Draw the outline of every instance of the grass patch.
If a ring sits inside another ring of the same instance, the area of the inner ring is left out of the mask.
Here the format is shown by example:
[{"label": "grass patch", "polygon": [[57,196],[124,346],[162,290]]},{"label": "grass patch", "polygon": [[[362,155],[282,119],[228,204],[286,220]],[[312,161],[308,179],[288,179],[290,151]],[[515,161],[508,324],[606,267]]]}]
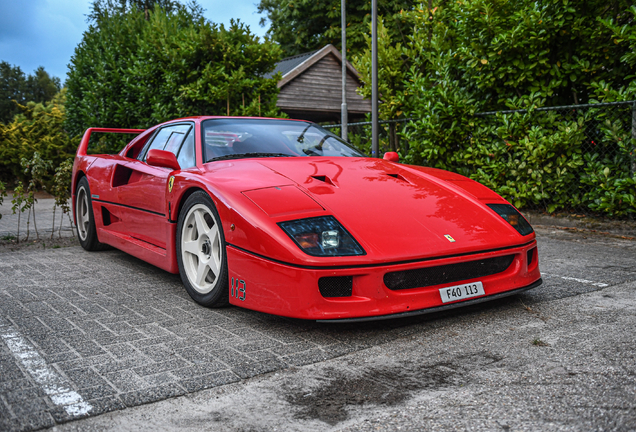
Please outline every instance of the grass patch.
[{"label": "grass patch", "polygon": [[549,344],[548,343],[543,341],[538,338],[536,338],[532,341],[532,345],[539,346],[549,346]]},{"label": "grass patch", "polygon": [[6,235],[1,238],[2,240],[9,241],[14,240],[17,238],[13,235],[9,235],[11,234],[7,235]]}]

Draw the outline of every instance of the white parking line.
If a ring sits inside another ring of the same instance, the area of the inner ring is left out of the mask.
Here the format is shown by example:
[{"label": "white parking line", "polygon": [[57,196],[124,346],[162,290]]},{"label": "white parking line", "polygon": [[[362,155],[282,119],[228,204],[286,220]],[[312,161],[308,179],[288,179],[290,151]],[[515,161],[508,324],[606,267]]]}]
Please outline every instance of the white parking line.
[{"label": "white parking line", "polygon": [[92,408],[78,393],[72,390],[70,384],[61,376],[52,369],[32,345],[15,330],[10,326],[0,324],[0,336],[10,350],[21,363],[34,380],[45,392],[50,398],[53,403],[64,408],[67,413],[72,416],[79,416],[87,414]]},{"label": "white parking line", "polygon": [[542,272],[542,276],[547,276],[561,278],[561,279],[575,281],[581,283],[588,284],[599,287],[606,287],[610,285],[605,283],[600,282],[596,282],[584,279],[577,278],[566,276],[555,275]]}]

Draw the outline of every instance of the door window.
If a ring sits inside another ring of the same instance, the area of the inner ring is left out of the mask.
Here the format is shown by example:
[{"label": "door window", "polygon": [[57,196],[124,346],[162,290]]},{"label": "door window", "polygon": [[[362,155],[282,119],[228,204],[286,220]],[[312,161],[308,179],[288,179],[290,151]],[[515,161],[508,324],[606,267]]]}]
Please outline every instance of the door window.
[{"label": "door window", "polygon": [[184,141],[178,154],[177,159],[181,168],[181,169],[185,169],[196,166],[195,156],[194,129],[191,129]]},{"label": "door window", "polygon": [[147,155],[150,150],[154,149],[170,151],[176,155],[187,133],[192,128],[191,124],[181,124],[163,127],[154,137],[143,153],[142,151],[143,157],[141,160],[146,161]]}]

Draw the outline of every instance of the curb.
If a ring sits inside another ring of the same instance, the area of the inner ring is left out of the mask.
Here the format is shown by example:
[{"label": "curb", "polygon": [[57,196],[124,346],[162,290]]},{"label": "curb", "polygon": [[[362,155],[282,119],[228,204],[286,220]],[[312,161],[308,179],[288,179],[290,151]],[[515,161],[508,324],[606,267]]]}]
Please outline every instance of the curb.
[{"label": "curb", "polygon": [[534,226],[549,227],[565,230],[589,232],[602,235],[611,235],[630,240],[636,240],[636,221],[600,220],[589,217],[569,216],[550,216],[545,214],[532,212],[522,212],[530,224]]}]

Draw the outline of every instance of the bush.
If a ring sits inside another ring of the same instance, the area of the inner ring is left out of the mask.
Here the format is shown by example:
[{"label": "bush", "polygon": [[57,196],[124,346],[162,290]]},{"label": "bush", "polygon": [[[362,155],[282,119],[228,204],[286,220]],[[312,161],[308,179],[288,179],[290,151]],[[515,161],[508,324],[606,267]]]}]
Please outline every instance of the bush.
[{"label": "bush", "polygon": [[[24,172],[21,166],[21,159],[31,160],[35,153],[39,153],[40,157],[49,162],[54,166],[58,166],[65,160],[73,156],[79,143],[79,137],[71,138],[64,129],[66,91],[64,89],[49,102],[43,104],[31,102],[20,106],[22,112],[14,117],[13,121],[6,125],[0,124],[0,171],[4,180],[12,182],[20,178],[25,184],[31,180],[31,175]],[[52,171],[42,174],[44,185],[50,186],[52,179]]]},{"label": "bush", "polygon": [[[403,51],[409,58],[404,90],[400,95],[406,116],[415,119],[403,135],[410,145],[402,150],[404,161],[451,170],[468,176],[494,189],[519,207],[540,207],[550,211],[583,208],[613,216],[623,216],[636,212],[634,184],[636,180],[633,164],[636,141],[630,137],[631,126],[612,123],[598,110],[572,112],[536,111],[539,107],[636,99],[635,69],[636,27],[634,23],[636,8],[626,1],[593,0],[583,3],[564,0],[510,2],[486,0],[440,1],[434,9],[423,8],[409,13],[408,19],[416,24],[413,36]],[[528,112],[480,117],[481,112],[507,109]],[[586,138],[586,130],[594,128],[599,138],[595,143]]]}]

